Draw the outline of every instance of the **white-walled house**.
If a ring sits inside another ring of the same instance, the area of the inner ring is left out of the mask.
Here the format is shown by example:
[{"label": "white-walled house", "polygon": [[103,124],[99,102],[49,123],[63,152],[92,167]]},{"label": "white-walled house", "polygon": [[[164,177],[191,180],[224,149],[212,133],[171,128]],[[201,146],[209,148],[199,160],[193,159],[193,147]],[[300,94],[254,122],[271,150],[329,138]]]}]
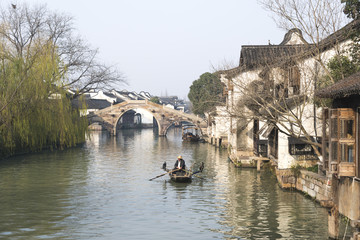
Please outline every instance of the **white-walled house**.
[{"label": "white-walled house", "polygon": [[[233,69],[218,72],[225,87],[226,97],[226,107],[217,109],[217,116],[227,116],[226,120],[222,117],[222,122],[228,122],[227,137],[230,157],[234,163],[245,166],[246,165],[254,166],[259,156],[265,155],[275,163],[278,170],[287,170],[297,165],[308,167],[317,163],[321,165],[322,160],[321,156],[316,155],[309,142],[318,142],[321,146],[321,110],[312,101],[317,82],[324,74],[326,64],[339,50],[348,48],[350,40],[346,34],[351,26],[350,24],[321,41],[318,48],[304,40],[299,30],[295,29],[289,31],[280,45],[252,45],[242,46],[239,66]],[[273,98],[268,105],[265,101],[254,104],[261,93],[270,89]],[[254,116],[254,105],[257,105],[258,114]],[[211,131],[214,135],[221,130],[214,130],[212,125]],[[218,120],[216,127],[226,125]],[[277,107],[271,103],[276,98]],[[259,96],[248,94],[260,92]],[[283,106],[287,106],[287,110],[280,110]],[[321,56],[321,62],[315,61]]]},{"label": "white-walled house", "polygon": [[[218,72],[225,86],[226,98],[226,107],[218,108],[209,131],[214,134],[221,132],[219,128],[228,124],[227,133],[229,145],[229,156],[234,163],[240,166],[255,166],[255,162],[263,161],[265,156],[274,164],[279,185],[285,188],[295,188],[306,193],[322,205],[329,208],[328,221],[329,236],[339,238],[339,212],[348,218],[355,230],[354,239],[360,239],[360,213],[358,201],[359,197],[360,155],[359,131],[360,121],[359,93],[360,73],[351,76],[327,88],[323,92],[318,91],[319,83],[327,73],[327,64],[334,56],[345,53],[352,42],[350,37],[353,30],[360,28],[360,21],[353,21],[338,31],[319,42],[317,46],[306,43],[298,30],[289,31],[285,36],[283,42],[277,45],[242,46],[239,67],[232,69]],[[318,97],[334,99],[330,109],[322,109],[314,97],[316,91]],[[319,174],[297,169],[298,166],[307,167],[319,164]]]},{"label": "white-walled house", "polygon": [[91,99],[105,100],[112,104],[119,102],[118,98],[114,95],[110,93],[105,93],[101,90],[97,92],[93,91],[88,93],[84,95],[86,95]]},{"label": "white-walled house", "polygon": [[136,115],[135,124],[141,124],[143,128],[144,127],[153,127],[153,114],[148,111],[144,109],[138,108],[136,109],[132,109],[136,112],[135,117]]},{"label": "white-walled house", "polygon": [[215,111],[213,112],[215,113],[207,113],[208,123],[207,135],[209,139],[208,140],[210,143],[218,147],[227,147],[229,146],[228,137],[228,130],[230,127],[230,119],[231,119],[227,111],[225,106],[217,106]]}]

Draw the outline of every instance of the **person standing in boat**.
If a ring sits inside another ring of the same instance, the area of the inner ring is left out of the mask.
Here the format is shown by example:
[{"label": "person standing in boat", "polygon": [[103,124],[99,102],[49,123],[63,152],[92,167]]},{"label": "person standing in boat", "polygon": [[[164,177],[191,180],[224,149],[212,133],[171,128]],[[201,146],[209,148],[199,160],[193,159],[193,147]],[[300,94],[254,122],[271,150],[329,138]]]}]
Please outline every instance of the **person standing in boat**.
[{"label": "person standing in boat", "polygon": [[183,160],[181,155],[179,156],[178,157],[178,158],[174,165],[174,169],[185,170],[185,161]]}]

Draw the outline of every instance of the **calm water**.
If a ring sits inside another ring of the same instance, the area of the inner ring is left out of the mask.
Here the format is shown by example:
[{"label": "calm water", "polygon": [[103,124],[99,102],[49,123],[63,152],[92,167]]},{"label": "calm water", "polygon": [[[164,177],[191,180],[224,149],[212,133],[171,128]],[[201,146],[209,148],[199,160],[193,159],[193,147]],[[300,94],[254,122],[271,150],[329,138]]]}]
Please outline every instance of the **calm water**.
[{"label": "calm water", "polygon": [[[228,161],[226,151],[221,151],[205,143],[196,144],[182,143],[179,129],[172,129],[166,138],[158,136],[151,130],[123,130],[117,138],[108,137],[106,133],[96,133],[81,147],[64,151],[50,152],[20,156],[0,162],[0,239],[182,239],[186,238],[201,239],[327,239],[327,211],[311,200],[296,192],[283,191],[277,186],[276,181],[268,172],[257,173],[254,169],[237,169]],[[171,168],[179,154],[183,156],[188,166],[205,162],[205,170],[201,175],[205,179],[195,178],[191,184],[177,184],[170,181],[167,175],[152,181],[147,180],[164,172],[160,168],[164,160]]]}]

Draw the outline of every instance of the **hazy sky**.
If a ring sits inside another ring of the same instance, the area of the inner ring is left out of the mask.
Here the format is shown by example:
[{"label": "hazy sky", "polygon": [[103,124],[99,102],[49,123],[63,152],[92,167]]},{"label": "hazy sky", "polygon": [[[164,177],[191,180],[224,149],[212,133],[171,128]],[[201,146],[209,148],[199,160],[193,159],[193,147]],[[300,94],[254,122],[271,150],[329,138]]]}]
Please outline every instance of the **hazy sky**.
[{"label": "hazy sky", "polygon": [[237,64],[239,60],[241,45],[268,44],[269,39],[275,45],[282,41],[285,32],[277,27],[266,11],[254,0],[92,0],[32,0],[18,1],[0,0],[1,6],[6,7],[10,2],[20,4],[24,2],[31,4],[46,4],[50,10],[68,14],[74,17],[74,24],[81,35],[93,48],[98,48],[100,60],[110,65],[115,65],[119,71],[125,75],[129,85],[115,86],[119,90],[126,89],[130,91],[147,91],[153,95],[176,95],[181,98],[185,98],[193,81],[199,78],[202,73],[212,71],[212,65],[217,66],[226,61]]}]

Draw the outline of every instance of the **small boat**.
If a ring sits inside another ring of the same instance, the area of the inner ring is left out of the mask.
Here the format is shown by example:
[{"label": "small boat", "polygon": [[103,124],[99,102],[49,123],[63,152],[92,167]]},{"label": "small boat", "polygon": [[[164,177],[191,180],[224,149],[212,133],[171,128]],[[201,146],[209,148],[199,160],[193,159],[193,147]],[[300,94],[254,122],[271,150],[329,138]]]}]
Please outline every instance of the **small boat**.
[{"label": "small boat", "polygon": [[194,175],[190,172],[182,170],[178,170],[180,171],[177,171],[169,173],[170,179],[175,182],[183,182],[181,183],[191,182],[192,180],[192,175]]},{"label": "small boat", "polygon": [[[162,168],[165,171],[169,174],[171,180],[175,182],[178,182],[187,183],[192,181],[192,176],[194,175],[202,172],[204,168],[204,164],[202,161],[201,163],[198,170],[196,171],[189,170],[185,170],[181,169],[181,170],[174,169],[170,170],[166,168],[166,162],[164,162]],[[199,178],[201,178],[200,176]]]},{"label": "small boat", "polygon": [[182,130],[182,137],[183,141],[193,142],[197,142],[201,140],[200,135],[201,132],[199,128],[194,125],[190,124],[186,124],[188,125],[183,125]]}]

